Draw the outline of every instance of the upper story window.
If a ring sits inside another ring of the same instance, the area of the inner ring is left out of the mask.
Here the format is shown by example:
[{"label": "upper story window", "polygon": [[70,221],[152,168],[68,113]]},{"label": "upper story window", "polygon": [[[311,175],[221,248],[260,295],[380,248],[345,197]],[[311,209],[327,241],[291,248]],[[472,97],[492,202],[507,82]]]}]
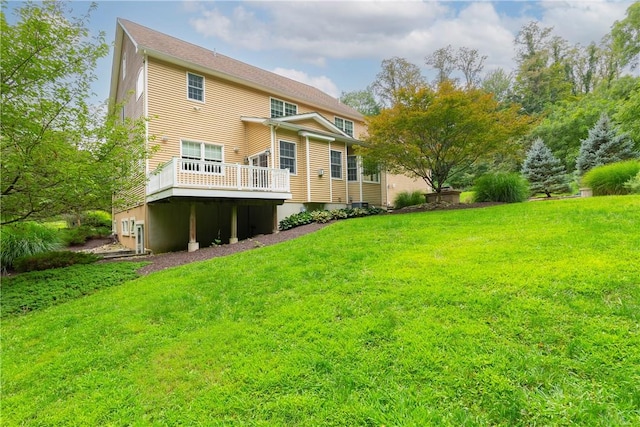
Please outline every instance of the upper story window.
[{"label": "upper story window", "polygon": [[296,147],[295,143],[280,140],[279,143],[280,152],[279,153],[279,161],[281,169],[289,169],[291,174],[296,174]]},{"label": "upper story window", "polygon": [[204,77],[202,76],[191,73],[187,73],[187,79],[188,99],[197,101],[204,102]]},{"label": "upper story window", "polygon": [[271,98],[271,118],[275,118],[287,116],[296,115],[297,113],[297,105],[273,98]]},{"label": "upper story window", "polygon": [[342,179],[342,152],[333,150],[330,150],[330,160],[331,178]]},{"label": "upper story window", "polygon": [[124,80],[126,76],[126,52],[123,53],[122,64],[122,79]]},{"label": "upper story window", "polygon": [[338,117],[335,117],[335,123],[336,127],[337,127],[348,135],[352,137],[353,137],[354,126],[354,122],[349,120]]},{"label": "upper story window", "polygon": [[221,173],[222,169],[220,164],[223,160],[221,145],[204,143],[192,141],[182,140],[181,147],[182,170],[194,172],[217,173]]},{"label": "upper story window", "polygon": [[353,155],[349,155],[348,157],[347,155],[347,177],[348,181],[358,181],[358,173],[357,160],[357,156]]}]

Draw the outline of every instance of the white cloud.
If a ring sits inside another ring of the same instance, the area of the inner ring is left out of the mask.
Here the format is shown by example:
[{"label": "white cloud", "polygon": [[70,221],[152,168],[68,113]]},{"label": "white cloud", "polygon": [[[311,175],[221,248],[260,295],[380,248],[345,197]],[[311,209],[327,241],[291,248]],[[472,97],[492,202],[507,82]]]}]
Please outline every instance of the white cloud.
[{"label": "white cloud", "polygon": [[544,10],[542,20],[543,25],[547,27],[554,27],[554,33],[568,40],[573,44],[578,43],[586,45],[593,41],[599,43],[603,36],[607,34],[616,20],[624,19],[626,10],[630,6],[629,2],[578,1],[577,1],[567,2],[543,2]]},{"label": "white cloud", "polygon": [[[346,60],[359,59],[379,61],[395,56],[403,57],[417,65],[425,68],[424,57],[435,50],[450,44],[455,48],[464,46],[477,49],[480,54],[489,56],[484,65],[487,71],[499,67],[509,70],[514,67],[514,38],[523,25],[539,18],[543,27],[553,26],[555,34],[567,39],[570,44],[598,42],[609,30],[614,21],[622,18],[631,1],[558,1],[536,2],[470,2],[466,3],[443,1],[344,1],[280,1],[215,3],[201,2],[199,16],[190,21],[197,32],[205,36],[216,37],[234,46],[253,51],[285,53],[289,59],[315,67],[325,67],[329,60]],[[314,79],[307,74],[297,79]]]},{"label": "white cloud", "polygon": [[305,72],[293,69],[277,68],[271,71],[277,74],[309,85],[315,87],[336,98],[340,96],[340,91],[336,85],[331,79],[325,76],[310,76]]}]

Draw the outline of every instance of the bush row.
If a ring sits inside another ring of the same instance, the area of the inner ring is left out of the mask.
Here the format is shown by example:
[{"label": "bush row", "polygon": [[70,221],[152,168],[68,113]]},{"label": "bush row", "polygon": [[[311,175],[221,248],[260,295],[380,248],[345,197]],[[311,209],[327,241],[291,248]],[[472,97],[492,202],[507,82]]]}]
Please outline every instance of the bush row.
[{"label": "bush row", "polygon": [[61,242],[57,231],[53,228],[34,222],[25,222],[9,225],[5,225],[0,228],[0,238],[1,242],[0,257],[0,263],[4,270],[12,268],[16,260],[22,257],[33,255],[38,253],[61,249]]},{"label": "bush row", "polygon": [[633,193],[639,190],[640,184],[638,184],[640,171],[640,161],[636,160],[630,160],[596,167],[587,172],[582,179],[582,184],[592,189],[594,196],[613,195],[621,195]]},{"label": "bush row", "polygon": [[40,271],[49,269],[66,267],[77,264],[89,264],[97,261],[101,258],[94,254],[89,253],[66,251],[51,251],[23,257],[16,259],[14,263],[14,268],[16,272],[21,272]]},{"label": "bush row", "polygon": [[81,226],[59,230],[62,242],[66,246],[83,245],[88,239],[107,237],[112,235],[111,226],[106,227],[102,226],[99,227],[87,225],[83,225]]},{"label": "bush row", "polygon": [[411,192],[405,191],[398,193],[395,198],[393,204],[395,209],[400,209],[406,207],[418,205],[425,203],[425,196],[423,192],[419,190],[416,190]]},{"label": "bush row", "polygon": [[331,210],[307,211],[294,214],[280,221],[279,226],[280,230],[285,230],[312,223],[325,223],[334,220],[375,215],[386,212],[384,209],[373,207],[367,208],[348,208]]}]

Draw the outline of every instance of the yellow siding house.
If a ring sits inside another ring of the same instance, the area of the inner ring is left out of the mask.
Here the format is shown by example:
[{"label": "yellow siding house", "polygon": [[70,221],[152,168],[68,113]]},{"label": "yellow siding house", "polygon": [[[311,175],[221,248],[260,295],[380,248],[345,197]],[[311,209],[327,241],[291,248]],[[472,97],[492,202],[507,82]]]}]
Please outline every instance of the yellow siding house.
[{"label": "yellow siding house", "polygon": [[302,210],[320,207],[327,209],[363,205],[384,206],[388,201],[386,174],[364,170],[360,159],[353,151],[366,131],[363,116],[357,111],[315,88],[258,68],[123,19],[117,19],[110,97],[113,103],[124,103],[122,117],[150,117],[146,129],[148,142],[154,153],[144,166],[148,179],[138,205],[114,213],[114,230],[123,244],[139,252],[147,251],[162,252],[188,249],[192,251],[216,242],[231,243],[259,234],[276,232],[279,220]]}]

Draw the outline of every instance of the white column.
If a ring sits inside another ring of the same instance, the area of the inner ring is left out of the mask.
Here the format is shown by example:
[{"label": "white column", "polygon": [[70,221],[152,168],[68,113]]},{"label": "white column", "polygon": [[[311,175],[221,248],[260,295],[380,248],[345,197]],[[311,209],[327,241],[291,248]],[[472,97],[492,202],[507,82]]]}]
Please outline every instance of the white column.
[{"label": "white column", "polygon": [[195,203],[191,203],[190,208],[189,236],[188,252],[193,252],[199,250],[199,244],[196,240],[196,207]]},{"label": "white column", "polygon": [[231,224],[231,236],[229,240],[229,244],[234,244],[238,242],[237,233],[237,205],[233,205],[232,207]]},{"label": "white column", "polygon": [[273,233],[279,233],[278,222],[278,215],[277,211],[278,205],[275,205],[274,203],[272,211],[273,219]]}]

